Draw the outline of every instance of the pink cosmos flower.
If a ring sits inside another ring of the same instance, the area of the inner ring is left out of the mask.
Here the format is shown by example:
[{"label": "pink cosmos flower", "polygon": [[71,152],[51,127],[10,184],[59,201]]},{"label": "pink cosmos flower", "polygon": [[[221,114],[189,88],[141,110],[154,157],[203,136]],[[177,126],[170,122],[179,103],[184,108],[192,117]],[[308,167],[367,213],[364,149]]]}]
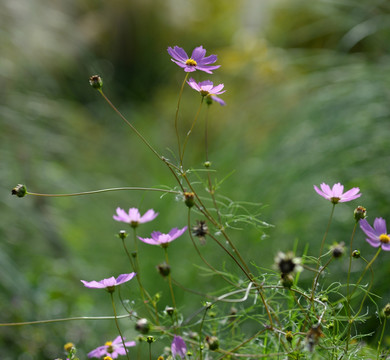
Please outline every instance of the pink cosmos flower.
[{"label": "pink cosmos flower", "polygon": [[187,83],[191,86],[190,87],[197,91],[204,97],[208,97],[217,102],[224,107],[225,103],[225,102],[217,96],[215,95],[219,95],[227,91],[225,90],[221,90],[224,88],[224,84],[220,84],[214,87],[212,82],[209,80],[203,81],[198,83],[192,78],[191,77]]},{"label": "pink cosmos flower", "polygon": [[376,247],[381,246],[384,251],[390,251],[390,236],[387,232],[386,221],[382,218],[376,218],[374,221],[374,229],[370,226],[366,219],[363,219],[359,221],[360,227],[367,236],[366,240],[371,246]]},{"label": "pink cosmos flower", "polygon": [[344,186],[339,183],[333,185],[332,190],[329,185],[323,183],[319,186],[321,186],[321,190],[316,186],[314,184],[314,188],[317,193],[334,204],[341,202],[347,202],[355,199],[361,196],[359,193],[360,190],[357,186],[351,189],[344,193],[343,194]]},{"label": "pink cosmos flower", "polygon": [[217,55],[212,55],[205,57],[206,51],[202,46],[196,47],[193,51],[191,57],[188,57],[187,53],[181,48],[177,46],[173,47],[175,48],[168,47],[167,51],[172,58],[171,60],[179,66],[184,69],[185,72],[191,72],[199,70],[212,74],[211,70],[215,70],[221,66],[219,65],[210,66],[217,61]]},{"label": "pink cosmos flower", "polygon": [[187,229],[186,225],[185,227],[179,230],[178,228],[174,228],[167,234],[163,234],[160,232],[155,231],[151,233],[151,238],[144,238],[138,237],[139,239],[145,243],[153,245],[160,245],[163,247],[167,247],[169,243],[181,236]]},{"label": "pink cosmos flower", "polygon": [[130,208],[128,213],[124,210],[119,207],[116,209],[117,215],[113,215],[113,219],[117,221],[128,223],[133,227],[137,227],[140,224],[154,220],[158,215],[153,209],[149,209],[143,216],[141,216],[139,210],[136,208]]},{"label": "pink cosmos flower", "polygon": [[[122,340],[120,336],[114,339],[116,340],[106,342],[105,345],[99,347],[95,349],[88,353],[88,357],[91,358],[93,357],[100,358],[104,356],[109,356],[114,359],[115,359],[120,355],[126,355],[126,350],[124,346],[123,345]],[[129,342],[125,342],[125,346],[128,347],[132,347],[136,345],[136,341],[131,341]],[[122,339],[125,340],[125,338]]]},{"label": "pink cosmos flower", "polygon": [[186,355],[187,349],[186,345],[183,339],[179,336],[177,336],[175,335],[171,345],[172,358],[175,359],[177,355],[184,359]]},{"label": "pink cosmos flower", "polygon": [[105,288],[110,292],[114,291],[116,286],[131,280],[136,274],[135,272],[131,272],[133,273],[119,275],[116,279],[112,277],[98,281],[94,281],[88,282],[83,280],[79,280],[84,284],[85,287],[90,288],[97,288],[95,289]]}]

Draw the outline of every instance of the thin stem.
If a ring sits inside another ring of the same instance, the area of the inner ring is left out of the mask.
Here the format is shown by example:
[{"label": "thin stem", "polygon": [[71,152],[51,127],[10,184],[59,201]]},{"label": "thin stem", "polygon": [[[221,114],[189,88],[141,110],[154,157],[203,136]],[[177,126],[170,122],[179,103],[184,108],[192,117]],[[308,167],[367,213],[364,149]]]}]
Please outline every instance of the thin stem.
[{"label": "thin stem", "polygon": [[178,145],[178,148],[179,156],[181,156],[181,149],[180,138],[178,128],[178,117],[180,105],[181,100],[185,84],[189,75],[189,73],[186,73],[186,75],[183,81],[180,91],[177,105],[175,117],[175,128]]},{"label": "thin stem", "polygon": [[159,154],[152,146],[141,134],[122,114],[111,102],[101,89],[98,89],[99,92],[103,97],[109,105],[120,117],[136,134],[152,152],[161,160],[162,160],[162,158]]},{"label": "thin stem", "polygon": [[383,325],[380,337],[378,344],[377,351],[377,360],[379,360],[380,356],[380,350],[382,341],[384,334],[384,333],[386,326],[387,318],[385,315]]},{"label": "thin stem", "polygon": [[114,314],[116,326],[117,328],[122,341],[123,346],[125,350],[127,359],[130,360],[127,348],[121,331],[119,325],[117,318],[117,316],[114,299],[113,296],[113,292],[110,292],[111,300]]},{"label": "thin stem", "polygon": [[142,191],[154,191],[158,192],[169,193],[180,194],[180,192],[179,191],[163,189],[156,188],[136,187],[119,187],[117,188],[110,188],[91,191],[73,193],[65,194],[46,194],[30,192],[26,192],[26,195],[38,196],[47,197],[65,197],[78,196],[96,194],[114,191],[125,191],[129,190]]},{"label": "thin stem", "polygon": [[[111,320],[115,318],[116,317],[110,316],[88,317],[82,316],[80,317],[76,317],[62,318],[56,319],[40,320],[24,322],[10,323],[0,323],[0,327],[13,326],[35,325],[51,323],[64,322],[70,321],[87,320]],[[127,318],[131,316],[131,314],[127,314],[125,315],[121,315],[117,316],[118,319]]]},{"label": "thin stem", "polygon": [[349,264],[347,278],[347,301],[348,313],[348,317],[350,317],[350,310],[349,306],[350,302],[350,298],[349,294],[350,290],[350,280],[352,261],[352,257],[353,251],[352,249],[353,241],[357,226],[357,222],[355,222],[355,223],[351,237],[350,244],[350,245]]},{"label": "thin stem", "polygon": [[185,152],[187,143],[190,135],[196,123],[200,113],[202,106],[204,98],[202,95],[201,100],[201,101],[194,119],[190,129],[187,133],[183,146],[183,149],[181,154],[180,155],[180,164],[182,167],[183,163],[184,154]]},{"label": "thin stem", "polygon": [[199,359],[202,360],[203,356],[202,336],[202,331],[204,322],[207,312],[210,308],[210,306],[206,306],[205,309],[200,325],[199,332]]},{"label": "thin stem", "polygon": [[333,204],[330,216],[325,233],[321,243],[320,252],[318,259],[317,265],[317,269],[319,268],[322,254],[323,252],[324,244],[327,237],[328,232],[331,224],[336,204],[333,203]]},{"label": "thin stem", "polygon": [[[169,271],[168,277],[168,281],[171,295],[173,306],[175,309],[176,324],[177,322],[178,324],[177,311],[177,310],[175,298],[172,283],[172,279],[171,274]],[[165,260],[167,265],[170,266],[169,263],[168,252],[167,247],[164,247],[165,256]],[[176,327],[175,329],[175,334],[176,332]]]}]

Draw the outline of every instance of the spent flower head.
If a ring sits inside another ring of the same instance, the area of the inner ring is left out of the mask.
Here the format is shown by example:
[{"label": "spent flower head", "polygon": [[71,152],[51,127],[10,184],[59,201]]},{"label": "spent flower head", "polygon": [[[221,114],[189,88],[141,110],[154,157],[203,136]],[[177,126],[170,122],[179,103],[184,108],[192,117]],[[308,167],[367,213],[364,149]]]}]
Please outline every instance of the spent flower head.
[{"label": "spent flower head", "polygon": [[181,236],[187,229],[187,225],[183,229],[173,228],[168,234],[164,234],[160,232],[156,231],[152,232],[151,234],[151,238],[143,238],[138,236],[139,239],[145,243],[153,245],[160,245],[163,247],[167,247],[169,243]]},{"label": "spent flower head", "polygon": [[116,279],[112,277],[98,281],[90,281],[90,282],[83,280],[79,280],[83,283],[85,287],[90,288],[94,288],[98,289],[103,288],[107,289],[108,292],[113,292],[115,289],[115,287],[126,282],[131,280],[136,274],[135,272],[131,272],[133,273],[119,275]]},{"label": "spent flower head", "polygon": [[359,193],[360,190],[357,186],[343,193],[345,187],[339,183],[334,184],[331,190],[329,185],[323,183],[320,185],[321,189],[314,185],[315,191],[321,196],[330,201],[334,204],[341,202],[347,202],[355,199],[361,196]]},{"label": "spent flower head", "polygon": [[[91,358],[101,358],[104,356],[108,356],[114,359],[115,359],[120,355],[126,355],[126,350],[123,344],[122,340],[120,336],[117,336],[113,341],[109,341],[105,343],[106,344],[95,349],[88,353],[88,357]],[[132,347],[136,345],[136,341],[130,341],[124,343],[126,347]],[[125,338],[123,338],[123,341],[125,341]]]},{"label": "spent flower head", "polygon": [[128,213],[124,210],[119,207],[116,210],[117,214],[113,216],[113,219],[117,221],[128,223],[134,228],[138,226],[140,224],[148,222],[153,220],[159,215],[152,209],[150,209],[143,215],[142,216],[137,208],[130,208],[128,212]]},{"label": "spent flower head", "polygon": [[176,357],[176,356],[180,356],[183,360],[185,358],[187,350],[187,347],[182,337],[178,336],[175,335],[171,345],[171,350],[173,359],[177,358]]},{"label": "spent flower head", "polygon": [[373,227],[371,227],[366,219],[363,219],[359,221],[360,227],[367,236],[366,240],[371,246],[376,247],[381,246],[384,251],[390,251],[390,236],[387,232],[386,221],[382,218],[376,218],[374,221]]},{"label": "spent flower head", "polygon": [[217,55],[212,55],[205,57],[206,51],[202,46],[196,47],[193,51],[190,58],[185,51],[181,48],[177,46],[173,47],[175,48],[168,47],[167,51],[172,58],[171,60],[179,66],[184,69],[185,72],[193,72],[199,70],[212,74],[212,70],[218,69],[221,65],[210,65],[217,61]]},{"label": "spent flower head", "polygon": [[212,81],[208,80],[197,83],[193,78],[190,78],[187,82],[191,88],[192,88],[197,91],[202,95],[200,96],[206,97],[206,99],[211,99],[217,102],[224,107],[225,103],[225,102],[216,95],[224,94],[223,93],[227,91],[225,90],[221,90],[224,88],[224,84],[220,84],[214,87]]},{"label": "spent flower head", "polygon": [[295,255],[291,252],[286,253],[282,252],[278,252],[278,253],[274,260],[275,261],[274,266],[276,269],[280,271],[282,275],[285,274],[289,274],[293,272],[298,272],[302,271],[301,260],[300,258],[293,256]]}]

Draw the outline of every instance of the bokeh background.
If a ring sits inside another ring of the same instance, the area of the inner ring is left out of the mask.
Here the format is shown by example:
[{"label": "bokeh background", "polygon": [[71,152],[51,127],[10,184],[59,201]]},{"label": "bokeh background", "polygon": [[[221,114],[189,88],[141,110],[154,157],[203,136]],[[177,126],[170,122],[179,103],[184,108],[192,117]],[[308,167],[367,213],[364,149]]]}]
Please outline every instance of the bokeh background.
[{"label": "bokeh background", "polygon": [[[116,234],[124,225],[111,220],[116,207],[139,207],[143,212],[152,207],[161,214],[153,223],[145,224],[139,232],[145,236],[156,229],[166,232],[172,227],[186,225],[182,202],[169,195],[162,197],[155,193],[126,192],[67,198],[11,197],[11,189],[18,183],[25,183],[30,191],[45,193],[66,193],[122,186],[175,186],[170,174],[153,156],[88,84],[89,75],[99,74],[103,77],[105,93],[159,151],[171,159],[176,147],[173,124],[178,92],[185,73],[170,61],[166,47],[177,45],[189,51],[202,44],[210,54],[217,54],[221,68],[210,78],[216,83],[225,83],[227,107],[212,105],[210,112],[210,156],[219,181],[234,171],[222,184],[218,192],[231,200],[260,203],[252,209],[262,221],[275,225],[263,231],[250,226],[230,233],[247,260],[269,268],[277,251],[296,248],[298,256],[308,244],[310,254],[317,254],[331,208],[330,204],[315,194],[313,184],[342,182],[347,187],[360,186],[363,196],[353,203],[338,205],[328,241],[349,242],[353,226],[353,209],[358,205],[367,206],[370,222],[379,215],[390,221],[389,199],[390,195],[390,89],[390,3],[382,0],[339,1],[263,0],[212,1],[200,0],[117,0],[111,1],[91,0],[1,0],[0,25],[1,54],[0,59],[0,186],[1,194],[0,238],[0,323],[78,316],[112,315],[108,295],[84,288],[78,280],[97,280],[129,271],[128,264]],[[0,328],[1,359],[52,359],[62,355],[63,344],[70,340],[80,347],[80,356],[117,335],[113,322],[83,322]],[[170,248],[174,274],[179,281],[204,292],[218,288],[217,279],[203,276],[187,235]],[[154,268],[163,259],[160,249],[139,245],[146,286],[153,292],[168,289]],[[375,264],[375,291],[380,295],[379,306],[389,303],[389,254],[383,252]],[[191,140],[186,158],[189,167],[202,168],[204,112]],[[198,94],[186,87],[179,121],[183,132],[191,122],[199,102]],[[178,301],[187,314],[199,307],[203,298],[178,292]],[[211,243],[201,249],[215,266],[230,268],[229,260],[221,258]],[[375,253],[358,230],[354,243],[369,260]],[[331,266],[333,273],[347,270],[348,261],[344,258]],[[128,338],[134,337],[133,324],[126,320],[122,325]],[[124,288],[127,297],[137,290],[134,283]],[[375,315],[373,323],[367,322],[365,332],[376,331]],[[210,77],[198,72],[192,75],[199,81]],[[161,344],[156,346],[156,358],[161,352]],[[371,305],[367,310],[374,315],[376,308]]]}]

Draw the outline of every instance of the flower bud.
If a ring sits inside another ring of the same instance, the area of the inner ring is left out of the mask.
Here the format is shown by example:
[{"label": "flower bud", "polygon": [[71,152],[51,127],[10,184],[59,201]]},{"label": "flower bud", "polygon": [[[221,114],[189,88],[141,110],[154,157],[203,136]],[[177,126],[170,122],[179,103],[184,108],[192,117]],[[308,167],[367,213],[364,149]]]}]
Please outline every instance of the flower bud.
[{"label": "flower bud", "polygon": [[120,230],[118,234],[116,235],[122,240],[124,240],[128,235],[128,233],[124,230]]},{"label": "flower bud", "polygon": [[171,307],[168,307],[168,305],[165,309],[166,313],[170,316],[172,317],[173,313],[174,315],[175,308]]},{"label": "flower bud", "polygon": [[331,247],[332,254],[334,258],[338,258],[342,256],[344,252],[344,242],[342,242],[338,244],[337,243],[332,246]]},{"label": "flower bud", "polygon": [[12,195],[16,195],[18,197],[23,197],[27,194],[27,190],[25,185],[22,184],[18,184],[17,186],[12,189],[11,193]]},{"label": "flower bud", "polygon": [[206,336],[206,342],[210,350],[214,351],[218,349],[219,347],[219,339],[215,336]]},{"label": "flower bud", "polygon": [[354,217],[356,221],[358,221],[362,219],[366,218],[367,214],[366,213],[366,208],[365,208],[362,206],[358,206],[354,211]]},{"label": "flower bud", "polygon": [[205,99],[206,99],[206,103],[207,105],[211,105],[213,102],[212,98],[210,97],[212,96],[206,96]]},{"label": "flower bud", "polygon": [[146,341],[150,344],[156,341],[154,337],[155,336],[150,336],[152,335],[146,337]]},{"label": "flower bud", "polygon": [[66,343],[64,346],[64,350],[67,352],[69,352],[73,349],[71,348],[75,348],[74,344],[70,342]]},{"label": "flower bud", "polygon": [[352,253],[352,257],[358,259],[356,258],[360,258],[360,251],[358,250],[354,250]]},{"label": "flower bud", "polygon": [[203,163],[204,167],[209,168],[211,167],[211,162],[210,161],[206,161]]},{"label": "flower bud", "polygon": [[185,198],[185,205],[189,208],[193,207],[195,203],[194,196],[196,195],[192,192],[184,192],[183,194]]},{"label": "flower bud", "polygon": [[159,264],[157,267],[158,272],[159,272],[162,277],[167,277],[170,273],[170,266],[164,262],[164,263]]},{"label": "flower bud", "polygon": [[390,303],[389,303],[383,308],[383,312],[384,316],[389,317],[390,317]]},{"label": "flower bud", "polygon": [[136,322],[135,329],[141,333],[143,334],[147,334],[150,330],[150,325],[147,319],[145,318],[141,318]]},{"label": "flower bud", "polygon": [[99,90],[101,89],[103,85],[103,81],[101,77],[98,75],[94,75],[90,77],[89,80],[90,85],[95,89]]},{"label": "flower bud", "polygon": [[291,331],[287,331],[285,334],[285,337],[287,341],[291,343],[293,339],[293,333]]}]

